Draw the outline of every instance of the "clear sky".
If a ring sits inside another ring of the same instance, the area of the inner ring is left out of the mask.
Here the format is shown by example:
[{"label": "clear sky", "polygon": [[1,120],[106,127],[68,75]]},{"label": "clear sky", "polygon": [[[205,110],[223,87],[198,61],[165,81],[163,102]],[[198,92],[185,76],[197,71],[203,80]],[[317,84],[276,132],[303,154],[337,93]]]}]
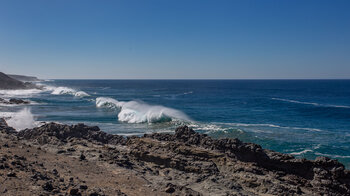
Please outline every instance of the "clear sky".
[{"label": "clear sky", "polygon": [[300,0],[258,0],[254,1],[248,0],[214,0],[210,1],[202,0],[136,0],[97,0],[93,1],[85,0],[0,0],[0,72],[33,75],[43,78],[130,79],[247,79],[310,78],[350,78],[350,0]]}]

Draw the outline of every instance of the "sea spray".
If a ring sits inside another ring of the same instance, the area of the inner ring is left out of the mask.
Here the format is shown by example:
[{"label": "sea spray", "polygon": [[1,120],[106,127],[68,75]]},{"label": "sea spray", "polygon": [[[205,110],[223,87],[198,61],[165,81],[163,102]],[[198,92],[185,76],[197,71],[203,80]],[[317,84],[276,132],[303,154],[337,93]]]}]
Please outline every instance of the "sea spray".
[{"label": "sea spray", "polygon": [[18,131],[28,128],[32,128],[36,126],[36,122],[33,115],[30,110],[31,109],[25,108],[14,114],[7,121],[8,125],[14,128]]},{"label": "sea spray", "polygon": [[167,107],[154,105],[150,105],[141,101],[129,101],[125,102],[116,100],[108,97],[98,97],[96,100],[96,106],[101,107],[114,108],[119,110],[118,116],[118,120],[122,122],[133,123],[144,123],[165,122],[175,120],[189,121],[189,117],[181,111]]}]

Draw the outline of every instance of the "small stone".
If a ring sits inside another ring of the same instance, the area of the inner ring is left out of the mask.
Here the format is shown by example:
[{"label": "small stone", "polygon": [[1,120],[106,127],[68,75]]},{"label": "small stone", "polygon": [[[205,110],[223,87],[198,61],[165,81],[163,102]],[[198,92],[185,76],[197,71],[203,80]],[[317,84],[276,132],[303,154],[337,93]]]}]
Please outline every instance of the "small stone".
[{"label": "small stone", "polygon": [[81,193],[79,193],[79,190],[75,188],[71,188],[73,189],[68,190],[68,193],[71,195],[81,195]]},{"label": "small stone", "polygon": [[74,196],[81,195],[81,193],[79,193],[79,190],[75,188],[70,189],[68,192],[70,195],[76,195]]},{"label": "small stone", "polygon": [[53,169],[52,172],[55,176],[56,175],[58,174],[58,171],[55,169]]},{"label": "small stone", "polygon": [[16,177],[16,173],[12,172],[8,172],[7,175],[9,177]]},{"label": "small stone", "polygon": [[87,157],[83,154],[81,154],[79,158],[81,159],[79,160],[85,160],[86,158]]},{"label": "small stone", "polygon": [[172,187],[167,187],[169,188],[166,188],[165,192],[168,193],[174,193],[175,191],[176,190]]},{"label": "small stone", "polygon": [[67,151],[72,152],[77,151],[73,148],[68,148]]},{"label": "small stone", "polygon": [[42,186],[44,190],[51,192],[53,190],[53,186],[52,186],[51,182],[47,182]]}]

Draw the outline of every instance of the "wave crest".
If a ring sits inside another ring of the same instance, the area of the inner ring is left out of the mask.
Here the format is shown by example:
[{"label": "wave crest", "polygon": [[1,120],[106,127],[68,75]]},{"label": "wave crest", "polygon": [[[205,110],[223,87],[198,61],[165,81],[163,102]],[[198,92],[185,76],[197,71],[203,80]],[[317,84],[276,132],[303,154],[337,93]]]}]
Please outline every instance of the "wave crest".
[{"label": "wave crest", "polygon": [[83,91],[77,91],[71,88],[65,87],[56,87],[58,88],[51,87],[52,90],[54,90],[50,93],[53,95],[66,95],[64,94],[72,95],[78,97],[85,97],[90,96],[90,95]]},{"label": "wave crest", "polygon": [[145,123],[166,122],[176,120],[189,121],[188,116],[182,112],[178,110],[162,106],[150,105],[140,101],[129,101],[125,102],[106,97],[98,97],[96,100],[96,106],[101,107],[117,109],[119,110],[118,116],[118,120],[122,122],[133,123]]}]

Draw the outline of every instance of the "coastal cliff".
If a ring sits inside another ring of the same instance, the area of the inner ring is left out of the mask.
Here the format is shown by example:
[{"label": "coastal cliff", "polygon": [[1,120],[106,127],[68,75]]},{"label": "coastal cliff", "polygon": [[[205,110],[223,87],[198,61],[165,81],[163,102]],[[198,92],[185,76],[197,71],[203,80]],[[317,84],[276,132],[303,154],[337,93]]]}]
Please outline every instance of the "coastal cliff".
[{"label": "coastal cliff", "polygon": [[11,74],[9,74],[7,75],[14,79],[24,82],[36,82],[43,81],[41,80],[36,77],[32,76],[17,75]]},{"label": "coastal cliff", "polygon": [[[21,81],[9,76],[10,75],[3,74],[5,73],[0,72],[0,89],[11,90],[22,89],[39,88],[34,84],[29,82],[25,82]],[[25,78],[25,76],[20,76],[23,78]],[[17,77],[18,77],[18,75],[14,75]]]},{"label": "coastal cliff", "polygon": [[197,133],[185,126],[177,128],[174,134],[146,134],[142,137],[124,137],[105,133],[97,127],[91,127],[83,124],[67,125],[52,123],[45,124],[40,127],[17,132],[1,120],[0,125],[1,134],[0,141],[0,180],[2,184],[0,191],[1,195],[40,195],[60,194],[77,195],[350,195],[350,173],[340,162],[324,157],[319,157],[315,160],[295,159],[293,156],[263,149],[259,145],[251,143],[245,143],[237,139],[214,139],[206,135]]}]

